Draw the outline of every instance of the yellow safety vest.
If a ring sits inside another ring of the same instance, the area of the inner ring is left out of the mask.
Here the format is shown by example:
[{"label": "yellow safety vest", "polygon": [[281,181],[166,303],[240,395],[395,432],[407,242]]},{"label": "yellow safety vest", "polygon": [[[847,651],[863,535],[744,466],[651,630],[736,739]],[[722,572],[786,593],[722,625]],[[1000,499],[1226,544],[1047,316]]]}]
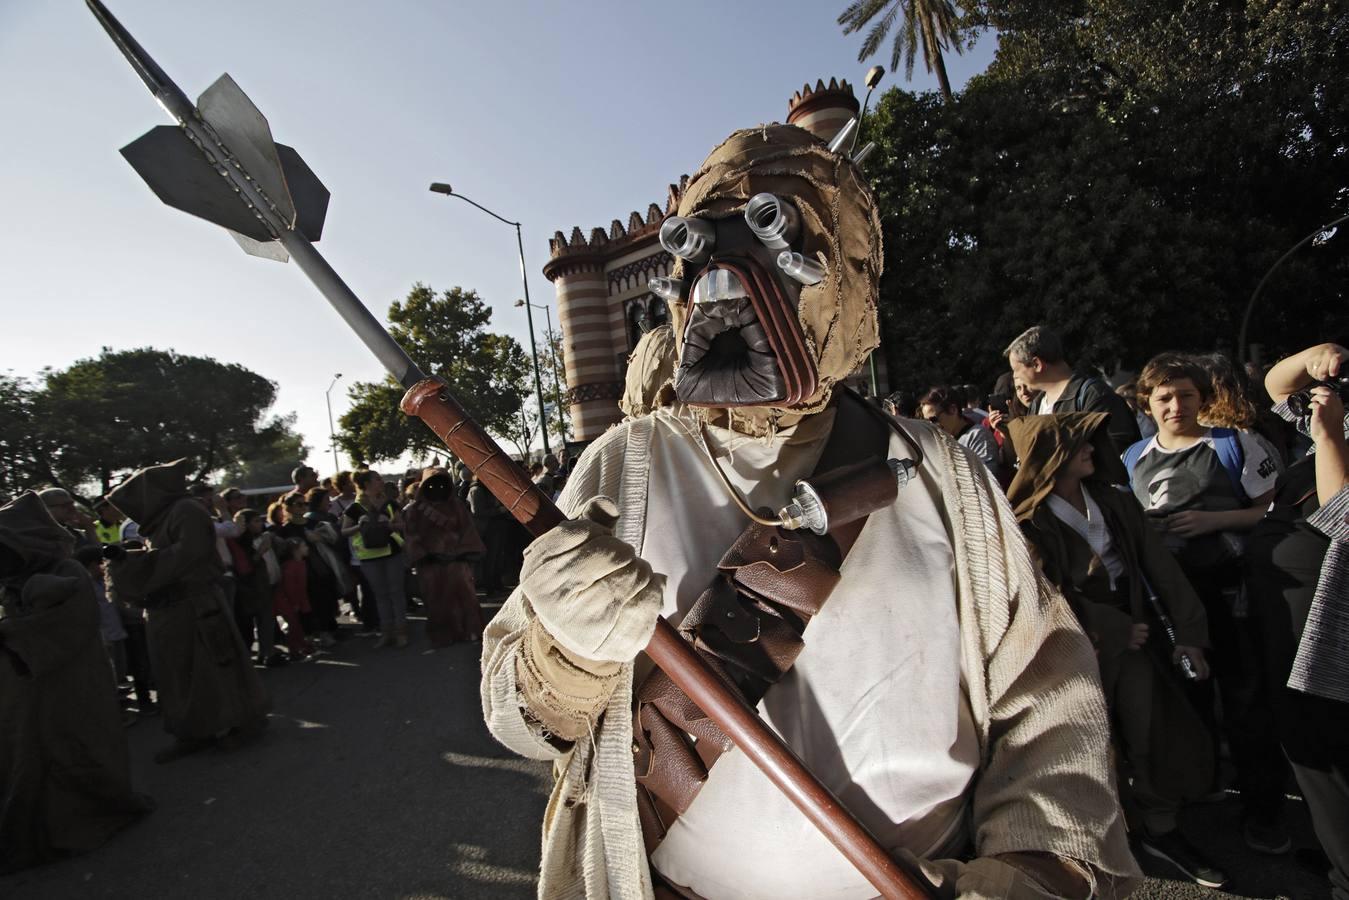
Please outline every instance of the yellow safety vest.
[{"label": "yellow safety vest", "polygon": [[120,542],[120,535],[121,525],[116,523],[106,525],[100,520],[95,520],[95,526],[96,536],[101,544],[115,544]]}]

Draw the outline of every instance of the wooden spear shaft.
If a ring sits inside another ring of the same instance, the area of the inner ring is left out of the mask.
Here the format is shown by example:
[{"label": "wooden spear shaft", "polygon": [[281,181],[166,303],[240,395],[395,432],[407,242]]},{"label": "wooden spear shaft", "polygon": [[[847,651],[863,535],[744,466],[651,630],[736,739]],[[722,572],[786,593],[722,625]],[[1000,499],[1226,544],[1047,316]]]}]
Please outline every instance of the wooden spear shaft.
[{"label": "wooden spear shaft", "polygon": [[[812,773],[772,729],[740,698],[727,689],[718,676],[664,618],[659,618],[646,653],[671,679],[797,807],[887,900],[931,900],[931,893],[924,879],[900,866],[865,828]],[[403,412],[421,419],[536,538],[566,519],[553,502],[468,414],[438,379],[426,379],[409,388],[400,405]]]}]

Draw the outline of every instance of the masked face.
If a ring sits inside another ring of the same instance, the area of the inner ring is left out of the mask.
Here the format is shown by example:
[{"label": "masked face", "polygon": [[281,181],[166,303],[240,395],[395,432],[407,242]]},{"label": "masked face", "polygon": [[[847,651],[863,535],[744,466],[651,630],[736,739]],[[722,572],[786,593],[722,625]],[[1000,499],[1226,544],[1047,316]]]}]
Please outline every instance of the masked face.
[{"label": "masked face", "polygon": [[452,492],[452,484],[448,475],[444,473],[437,473],[421,482],[419,497],[430,502],[441,502],[449,499]]},{"label": "masked face", "polygon": [[731,409],[733,427],[755,433],[766,431],[785,413],[812,413],[827,406],[832,386],[857,369],[877,342],[875,295],[880,273],[880,229],[870,192],[847,157],[830,152],[817,138],[794,126],[774,125],[738,132],[717,148],[686,186],[676,215],[665,221],[660,242],[677,260],[670,278],[652,286],[670,305],[679,358],[674,381],[677,398],[690,405]]},{"label": "masked face", "polygon": [[785,237],[795,237],[795,230],[763,239],[761,222],[779,226],[800,221],[790,201],[761,193],[757,207],[746,206],[745,211],[760,212],[760,219],[735,214],[715,220],[672,217],[661,231],[666,250],[687,260],[680,298],[688,312],[683,334],[683,347],[674,381],[677,398],[698,407],[793,405],[814,393],[817,383],[815,360],[808,352],[797,317],[801,285],[778,266],[778,256],[793,253]]}]

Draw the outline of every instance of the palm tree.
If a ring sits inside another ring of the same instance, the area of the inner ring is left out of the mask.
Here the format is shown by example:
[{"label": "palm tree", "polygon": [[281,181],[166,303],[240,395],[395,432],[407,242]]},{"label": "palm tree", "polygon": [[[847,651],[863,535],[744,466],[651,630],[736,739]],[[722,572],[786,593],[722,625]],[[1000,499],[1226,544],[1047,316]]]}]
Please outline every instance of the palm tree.
[{"label": "palm tree", "polygon": [[901,14],[902,26],[895,31],[892,46],[891,70],[897,70],[902,56],[905,66],[906,79],[911,80],[918,43],[921,36],[925,66],[929,73],[935,70],[944,100],[949,104],[953,98],[943,59],[943,51],[949,48],[960,54],[960,45],[957,38],[958,12],[952,0],[855,0],[837,19],[845,34],[855,33],[880,16],[867,33],[858,56],[860,62],[875,54]]}]

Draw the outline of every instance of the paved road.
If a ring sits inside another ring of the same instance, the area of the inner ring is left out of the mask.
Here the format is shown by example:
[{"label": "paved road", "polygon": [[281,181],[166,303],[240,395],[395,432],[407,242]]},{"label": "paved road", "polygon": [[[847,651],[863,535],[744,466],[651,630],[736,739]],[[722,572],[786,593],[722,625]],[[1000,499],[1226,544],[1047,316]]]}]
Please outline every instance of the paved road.
[{"label": "paved road", "polygon": [[[415,621],[413,646],[401,651],[372,649],[373,639],[352,639],[316,660],[266,672],[275,707],[268,734],[258,743],[232,754],[208,753],[158,767],[149,758],[167,740],[157,720],[146,720],[129,729],[137,785],[160,803],[155,814],[93,854],[0,879],[0,896],[8,900],[62,900],[66,898],[189,898],[193,900],[305,900],[309,898],[530,898],[537,866],[539,825],[551,779],[546,766],[514,757],[490,738],[481,722],[477,690],[477,645],[429,651]],[[1322,900],[1329,895],[1324,881],[1302,873],[1288,860],[1256,856],[1244,850],[1230,831],[1235,801],[1194,811],[1189,830],[1234,876],[1232,895],[1154,878],[1135,896],[1153,898],[1285,897],[1294,900]],[[1304,843],[1310,838],[1301,804],[1295,805],[1295,821]]]}]

